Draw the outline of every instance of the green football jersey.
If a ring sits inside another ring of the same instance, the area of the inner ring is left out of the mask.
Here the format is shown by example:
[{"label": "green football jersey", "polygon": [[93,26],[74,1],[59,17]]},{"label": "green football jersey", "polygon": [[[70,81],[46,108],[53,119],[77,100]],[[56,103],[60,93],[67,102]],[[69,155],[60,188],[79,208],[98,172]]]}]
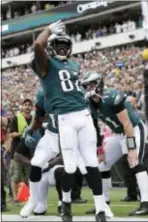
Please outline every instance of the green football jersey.
[{"label": "green football jersey", "polygon": [[[122,100],[124,96],[124,94],[118,90],[109,88],[104,90],[103,97],[100,103],[98,104],[94,103],[91,98],[90,100],[89,98],[89,103],[91,112],[93,117],[95,118],[99,118],[104,122],[111,128],[113,132],[118,134],[123,133],[124,133],[124,129],[123,126],[118,119],[116,111],[116,106],[118,103],[118,102]],[[132,123],[133,127],[139,124],[141,120],[140,119],[135,113],[130,103],[125,101],[124,104],[126,108],[130,119]]]},{"label": "green football jersey", "polygon": [[52,109],[55,115],[56,114],[63,114],[71,112],[78,111],[82,110],[86,108],[86,104],[85,100],[84,95],[80,87],[79,76],[79,65],[70,59],[66,61],[62,61],[56,58],[50,58],[48,61],[48,72],[46,76],[42,77],[41,77],[40,73],[37,73],[35,63],[33,60],[32,67],[32,68],[37,75],[39,76],[40,82],[43,88],[46,98]]},{"label": "green football jersey", "polygon": [[53,114],[50,106],[49,103],[48,104],[44,95],[44,92],[43,91],[39,91],[36,96],[36,115],[39,116],[44,117],[47,113],[48,117],[48,119],[47,130],[48,128],[51,132],[58,133],[58,130],[56,126],[55,118],[54,114]]}]

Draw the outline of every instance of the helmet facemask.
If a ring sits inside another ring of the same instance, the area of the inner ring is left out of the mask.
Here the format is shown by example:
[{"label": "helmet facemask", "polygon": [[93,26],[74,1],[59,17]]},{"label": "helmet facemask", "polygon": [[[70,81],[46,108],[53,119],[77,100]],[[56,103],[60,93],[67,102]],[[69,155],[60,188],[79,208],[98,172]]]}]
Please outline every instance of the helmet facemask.
[{"label": "helmet facemask", "polygon": [[72,43],[70,39],[66,37],[62,36],[58,37],[60,36],[54,38],[49,42],[48,47],[49,51],[53,54],[51,55],[54,56],[60,59],[61,60],[68,59],[66,58],[70,57],[72,49]]},{"label": "helmet facemask", "polygon": [[92,79],[91,76],[87,76],[89,77],[85,79],[84,80],[82,83],[83,86],[86,92],[86,97],[95,97],[93,96],[97,97],[102,98],[104,85],[103,79],[101,74],[99,77],[99,73],[94,80],[92,75]]}]

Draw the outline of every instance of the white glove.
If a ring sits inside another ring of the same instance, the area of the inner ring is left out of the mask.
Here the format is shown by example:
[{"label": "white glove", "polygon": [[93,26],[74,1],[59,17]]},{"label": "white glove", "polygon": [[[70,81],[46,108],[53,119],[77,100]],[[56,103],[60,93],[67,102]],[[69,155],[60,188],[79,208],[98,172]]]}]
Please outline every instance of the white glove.
[{"label": "white glove", "polygon": [[65,31],[65,25],[64,25],[62,21],[61,23],[61,20],[56,21],[58,22],[52,23],[53,24],[49,25],[49,28],[52,34],[57,34],[61,33]]}]

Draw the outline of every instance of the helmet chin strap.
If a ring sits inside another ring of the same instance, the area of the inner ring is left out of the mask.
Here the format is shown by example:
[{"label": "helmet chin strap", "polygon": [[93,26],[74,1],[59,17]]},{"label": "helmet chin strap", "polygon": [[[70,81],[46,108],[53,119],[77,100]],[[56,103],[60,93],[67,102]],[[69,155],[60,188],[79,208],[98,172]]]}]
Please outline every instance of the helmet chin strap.
[{"label": "helmet chin strap", "polygon": [[67,56],[56,55],[55,57],[61,60],[61,61],[67,59]]}]

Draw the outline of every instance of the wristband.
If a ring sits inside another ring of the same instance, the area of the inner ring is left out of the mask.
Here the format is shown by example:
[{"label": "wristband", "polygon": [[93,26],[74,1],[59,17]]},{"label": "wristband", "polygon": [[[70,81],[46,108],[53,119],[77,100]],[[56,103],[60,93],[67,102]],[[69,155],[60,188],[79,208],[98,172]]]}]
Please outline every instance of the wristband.
[{"label": "wristband", "polygon": [[136,142],[135,137],[127,137],[126,140],[127,145],[128,149],[136,149]]},{"label": "wristband", "polygon": [[97,152],[98,155],[104,154],[104,150],[103,147],[98,147]]}]

